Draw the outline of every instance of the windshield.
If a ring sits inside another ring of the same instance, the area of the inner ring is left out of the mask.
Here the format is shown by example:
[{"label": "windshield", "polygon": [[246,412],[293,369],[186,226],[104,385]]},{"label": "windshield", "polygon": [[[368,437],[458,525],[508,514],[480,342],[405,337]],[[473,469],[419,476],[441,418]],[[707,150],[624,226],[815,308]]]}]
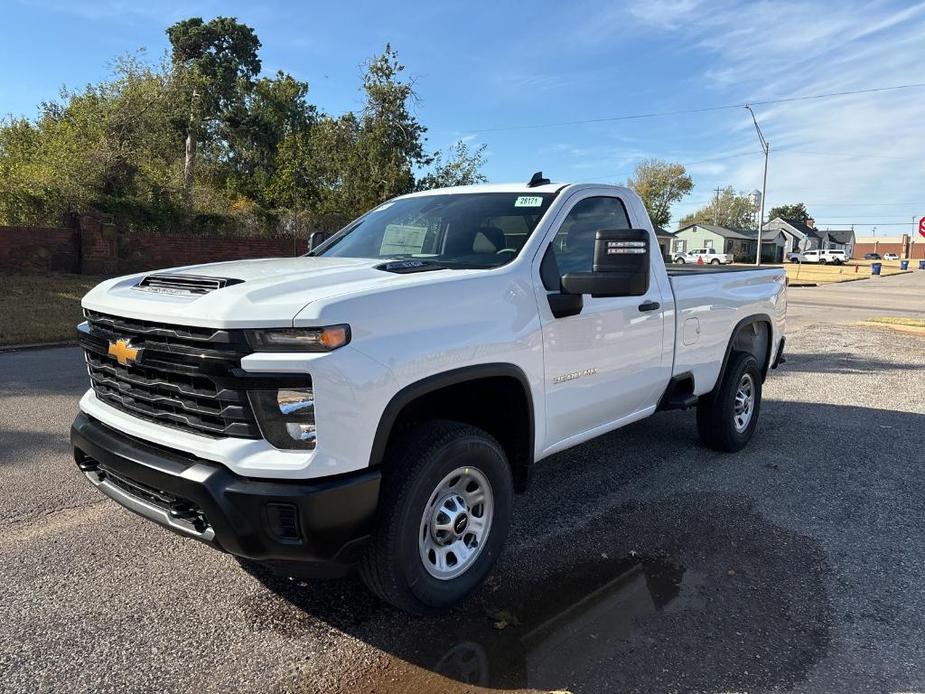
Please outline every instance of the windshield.
[{"label": "windshield", "polygon": [[505,264],[516,256],[555,197],[554,193],[533,194],[503,193],[464,193],[428,195],[395,200],[381,205],[362,217],[314,251],[311,255],[381,259],[418,259],[449,267],[490,268]]}]

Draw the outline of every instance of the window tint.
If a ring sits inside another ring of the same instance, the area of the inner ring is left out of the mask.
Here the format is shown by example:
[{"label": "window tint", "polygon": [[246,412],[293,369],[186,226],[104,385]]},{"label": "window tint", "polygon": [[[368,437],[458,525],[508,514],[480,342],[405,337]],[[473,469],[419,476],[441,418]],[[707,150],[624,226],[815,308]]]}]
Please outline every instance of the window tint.
[{"label": "window tint", "polygon": [[598,230],[631,229],[625,207],[620,199],[609,197],[593,197],[581,201],[572,208],[563,222],[552,243],[560,273],[563,275],[570,272],[590,272],[592,268],[595,235]]}]

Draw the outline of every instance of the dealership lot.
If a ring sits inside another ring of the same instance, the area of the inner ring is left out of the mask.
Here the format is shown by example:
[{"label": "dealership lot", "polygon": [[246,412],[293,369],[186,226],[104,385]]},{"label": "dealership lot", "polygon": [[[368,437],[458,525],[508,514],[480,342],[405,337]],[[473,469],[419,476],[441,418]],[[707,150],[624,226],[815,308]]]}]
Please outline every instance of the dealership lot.
[{"label": "dealership lot", "polygon": [[905,691],[925,689],[925,349],[925,338],[854,323],[876,314],[925,318],[925,272],[903,276],[791,291],[787,364],[767,381],[759,434],[742,454],[723,456],[699,447],[692,413],[658,415],[539,464],[531,490],[517,500],[510,544],[490,584],[449,616],[420,621],[378,604],[355,580],[333,583],[292,581],[245,573],[235,561],[133,516],[91,490],[70,460],[66,433],[87,380],[78,350],[70,348],[0,354],[0,581],[0,691],[248,690],[345,691],[472,690],[468,683],[504,688],[597,690],[780,690]]}]

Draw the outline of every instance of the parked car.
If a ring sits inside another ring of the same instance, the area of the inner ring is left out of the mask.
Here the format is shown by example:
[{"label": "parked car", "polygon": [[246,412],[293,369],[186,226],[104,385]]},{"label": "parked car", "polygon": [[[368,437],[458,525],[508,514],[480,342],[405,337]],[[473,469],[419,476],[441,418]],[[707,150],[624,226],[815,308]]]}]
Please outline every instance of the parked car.
[{"label": "parked car", "polygon": [[725,264],[729,264],[733,262],[733,258],[731,254],[719,253],[713,248],[702,248],[679,253],[675,253],[674,262],[679,264],[692,263],[697,263],[702,260],[702,264],[710,264],[714,265]]},{"label": "parked car", "polygon": [[879,253],[871,252],[872,253],[867,253],[864,255],[864,259],[867,260],[880,260],[882,259],[880,254]]},{"label": "parked car", "polygon": [[888,252],[883,254],[883,260],[898,260],[899,256],[895,253]]},{"label": "parked car", "polygon": [[809,250],[800,252],[793,252],[787,255],[788,261],[792,263],[811,263],[826,264],[831,263],[836,265],[840,265],[848,261],[850,258],[844,250]]},{"label": "parked car", "polygon": [[[107,496],[149,520],[237,556],[293,575],[338,577],[357,564],[364,583],[380,598],[412,613],[431,613],[454,605],[480,585],[499,557],[512,520],[514,492],[526,488],[534,462],[662,410],[696,407],[698,432],[705,446],[730,453],[745,447],[757,427],[764,379],[783,355],[786,278],[782,268],[665,268],[652,224],[638,195],[624,186],[550,184],[535,177],[529,184],[471,186],[413,193],[375,207],[303,257],[224,262],[107,279],[81,301],[87,320],[77,328],[91,382],[71,431],[74,459],[90,483]],[[112,552],[112,538],[99,537],[100,553]]]}]

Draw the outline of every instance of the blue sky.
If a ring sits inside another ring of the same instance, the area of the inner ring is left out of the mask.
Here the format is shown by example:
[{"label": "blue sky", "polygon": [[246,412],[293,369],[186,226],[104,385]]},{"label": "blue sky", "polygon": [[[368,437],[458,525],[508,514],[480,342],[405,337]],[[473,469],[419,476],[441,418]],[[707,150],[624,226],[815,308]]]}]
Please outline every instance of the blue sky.
[{"label": "blue sky", "polygon": [[[397,48],[420,97],[415,111],[428,128],[431,148],[447,148],[458,139],[488,145],[486,173],[492,181],[525,180],[538,168],[555,180],[623,182],[641,158],[656,157],[686,163],[695,180],[695,191],[674,210],[674,220],[708,200],[714,187],[729,185],[744,191],[760,188],[763,161],[749,115],[742,109],[550,127],[519,127],[886,86],[925,81],[925,2],[701,2],[697,0],[642,0],[622,3],[582,2],[485,3],[221,2],[206,0],[2,0],[5,39],[0,45],[0,113],[34,116],[38,102],[55,98],[62,86],[78,87],[106,76],[113,57],[142,48],[156,61],[167,48],[164,27],[188,16],[231,15],[255,28],[263,44],[261,54],[265,73],[282,69],[310,83],[310,99],[331,114],[359,107],[361,63],[389,41]],[[767,204],[805,201],[821,226],[842,227],[854,222],[859,233],[895,234],[911,230],[913,216],[925,215],[925,88],[755,107],[771,146]]]}]

